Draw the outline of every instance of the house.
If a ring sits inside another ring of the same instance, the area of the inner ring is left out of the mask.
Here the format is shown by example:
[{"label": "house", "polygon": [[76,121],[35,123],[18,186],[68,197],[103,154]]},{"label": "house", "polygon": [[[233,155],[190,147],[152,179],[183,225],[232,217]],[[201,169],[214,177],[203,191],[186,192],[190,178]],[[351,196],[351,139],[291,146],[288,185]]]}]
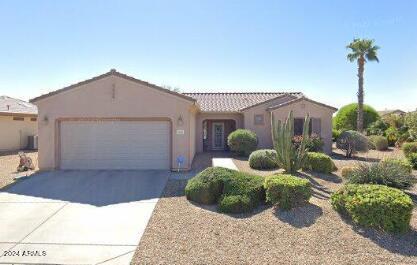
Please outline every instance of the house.
[{"label": "house", "polygon": [[391,115],[395,115],[402,116],[406,114],[406,112],[399,109],[393,110],[386,110],[388,109],[382,111],[378,111],[378,113],[381,117]]},{"label": "house", "polygon": [[30,103],[17,99],[6,96],[0,96],[0,151],[13,151],[27,148],[28,142],[28,136],[33,136],[37,134],[37,107]]},{"label": "house", "polygon": [[324,149],[327,153],[331,152],[331,140],[332,136],[331,123],[332,115],[337,109],[307,98],[301,93],[177,93],[123,74],[115,70],[30,100],[39,108],[39,169],[190,169],[195,153],[214,150],[225,150],[227,146],[227,137],[230,132],[238,128],[250,129],[257,134],[259,141],[259,148],[268,148],[272,146],[270,122],[272,112],[276,118],[284,121],[290,110],[294,110],[296,133],[302,128],[304,116],[309,112],[312,118],[311,131],[320,135],[325,143]]}]

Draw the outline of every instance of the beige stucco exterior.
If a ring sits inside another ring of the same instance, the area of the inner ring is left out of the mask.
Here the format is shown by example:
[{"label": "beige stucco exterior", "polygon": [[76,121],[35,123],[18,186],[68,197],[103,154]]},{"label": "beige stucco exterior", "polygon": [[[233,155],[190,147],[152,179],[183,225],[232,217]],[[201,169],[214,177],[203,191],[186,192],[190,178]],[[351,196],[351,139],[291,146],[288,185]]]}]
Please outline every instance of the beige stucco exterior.
[{"label": "beige stucco exterior", "polygon": [[[28,136],[32,136],[37,135],[37,122],[30,119],[36,119],[36,115],[26,115],[18,114],[14,115],[11,114],[7,115],[0,115],[0,151],[13,151],[27,148],[28,142]],[[24,120],[13,120],[14,117]]]},{"label": "beige stucco exterior", "polygon": [[[147,121],[168,121],[170,125],[170,146],[169,150],[171,169],[177,170],[177,156],[185,156],[185,163],[179,167],[184,170],[190,169],[195,154],[204,151],[203,138],[203,122],[207,120],[211,123],[222,122],[229,126],[227,133],[232,129],[244,128],[254,131],[258,137],[258,148],[272,148],[271,129],[271,111],[277,119],[284,120],[288,115],[289,111],[293,110],[295,117],[304,117],[308,112],[311,117],[321,119],[321,136],[325,144],[324,151],[330,154],[332,137],[331,122],[332,115],[335,109],[310,100],[295,100],[297,97],[287,94],[283,95],[247,108],[239,112],[202,112],[193,98],[165,90],[154,85],[114,72],[106,74],[37,98],[33,100],[38,109],[39,158],[39,168],[43,170],[60,168],[60,130],[62,122],[71,121],[98,121],[102,120]],[[255,115],[263,115],[264,120],[263,124],[255,124]],[[281,106],[272,110],[268,107]]]},{"label": "beige stucco exterior", "polygon": [[[83,119],[87,118],[102,119],[110,118],[114,119],[149,120],[169,120],[171,124],[171,155],[172,169],[176,169],[176,156],[182,155],[187,159],[181,169],[189,169],[195,152],[193,137],[193,131],[195,116],[195,103],[180,97],[154,89],[139,83],[113,75],[105,77],[36,101],[39,113],[39,169],[55,169],[59,168],[59,133],[60,119]],[[177,134],[177,130],[183,130],[184,134]],[[181,115],[182,122],[178,121]]]},{"label": "beige stucco exterior", "polygon": [[285,121],[290,111],[293,111],[294,118],[304,118],[308,113],[311,118],[317,118],[321,120],[321,137],[324,143],[323,150],[326,153],[330,154],[332,149],[332,116],[335,110],[306,100],[302,100],[292,104],[281,107],[272,111],[273,115],[276,120]]}]

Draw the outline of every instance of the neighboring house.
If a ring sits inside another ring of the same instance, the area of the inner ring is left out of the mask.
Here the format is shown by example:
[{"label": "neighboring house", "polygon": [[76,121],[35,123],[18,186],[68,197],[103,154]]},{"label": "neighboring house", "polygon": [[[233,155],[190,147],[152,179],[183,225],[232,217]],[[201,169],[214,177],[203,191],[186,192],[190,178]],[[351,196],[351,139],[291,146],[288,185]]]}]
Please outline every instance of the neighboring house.
[{"label": "neighboring house", "polygon": [[402,116],[406,114],[406,112],[399,109],[395,109],[397,110],[388,110],[378,111],[378,113],[381,117],[391,115],[395,115]]},{"label": "neighboring house", "polygon": [[37,134],[37,107],[30,103],[17,99],[5,96],[0,96],[0,151],[13,151],[27,148],[28,142],[28,136],[33,136]]},{"label": "neighboring house", "polygon": [[332,115],[337,109],[306,98],[302,93],[177,93],[112,70],[107,73],[30,100],[39,107],[39,169],[190,169],[195,153],[213,150],[225,150],[227,146],[227,134],[238,128],[246,128],[256,132],[259,140],[259,148],[272,148],[270,122],[272,112],[278,120],[285,120],[290,110],[294,110],[296,133],[302,128],[304,116],[309,112],[312,119],[311,131],[320,135],[326,144],[324,148],[327,153],[331,152],[332,127],[331,125]]}]

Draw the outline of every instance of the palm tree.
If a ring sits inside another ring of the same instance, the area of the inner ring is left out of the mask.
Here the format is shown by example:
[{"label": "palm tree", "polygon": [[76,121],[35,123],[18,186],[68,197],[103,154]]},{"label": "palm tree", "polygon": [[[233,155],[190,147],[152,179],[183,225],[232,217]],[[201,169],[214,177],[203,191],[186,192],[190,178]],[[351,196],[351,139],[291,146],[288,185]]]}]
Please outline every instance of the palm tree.
[{"label": "palm tree", "polygon": [[379,62],[377,55],[377,51],[380,47],[374,44],[374,40],[364,39],[354,39],[346,48],[352,51],[347,55],[347,59],[351,62],[357,61],[358,67],[358,90],[357,94],[358,98],[358,104],[357,127],[357,131],[362,132],[364,128],[363,127],[363,114],[364,92],[364,86],[363,88],[364,80],[363,76],[364,74],[364,66],[367,61],[375,61]]}]

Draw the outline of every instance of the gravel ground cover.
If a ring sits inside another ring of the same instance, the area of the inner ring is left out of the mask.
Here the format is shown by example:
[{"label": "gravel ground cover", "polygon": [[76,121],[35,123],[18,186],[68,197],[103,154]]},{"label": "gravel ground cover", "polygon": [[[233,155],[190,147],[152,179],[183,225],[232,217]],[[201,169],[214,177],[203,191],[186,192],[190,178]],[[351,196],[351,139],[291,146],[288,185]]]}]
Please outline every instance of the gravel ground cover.
[{"label": "gravel ground cover", "polygon": [[[36,171],[31,171],[18,173],[17,174],[16,169],[19,164],[19,157],[17,153],[18,152],[4,152],[0,153],[0,189],[14,182],[14,177],[24,175],[29,175]],[[34,151],[25,151],[26,154],[31,157],[33,162],[34,162],[36,169],[37,167],[37,159],[38,153]]]},{"label": "gravel ground cover", "polygon": [[[354,163],[335,153],[334,158],[339,170],[331,175],[300,173],[300,176],[310,180],[314,189],[314,194],[308,205],[286,212],[265,206],[261,207],[255,213],[243,215],[229,215],[217,213],[215,206],[202,206],[186,201],[183,191],[187,181],[170,180],[165,189],[163,196],[159,201],[135,254],[131,264],[330,264],[417,264],[417,208],[413,213],[411,232],[403,235],[390,235],[370,229],[363,229],[354,225],[348,220],[342,218],[332,209],[328,199],[331,193],[339,188],[343,183],[340,173],[340,167]],[[383,155],[402,155],[396,149],[389,152],[369,152],[366,157],[360,156],[359,160],[378,160]],[[260,172],[250,169],[245,160],[238,158],[234,160],[240,170],[267,175],[275,172]],[[408,191],[417,205],[417,188]]]}]

